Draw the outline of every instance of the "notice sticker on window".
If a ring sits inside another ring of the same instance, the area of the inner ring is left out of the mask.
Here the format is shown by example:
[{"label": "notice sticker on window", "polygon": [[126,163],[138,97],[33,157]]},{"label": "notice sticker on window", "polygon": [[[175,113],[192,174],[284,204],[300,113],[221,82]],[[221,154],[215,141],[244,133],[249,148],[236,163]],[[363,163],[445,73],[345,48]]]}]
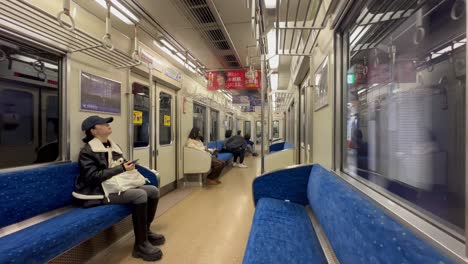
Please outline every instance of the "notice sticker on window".
[{"label": "notice sticker on window", "polygon": [[133,124],[136,125],[142,125],[143,123],[143,112],[141,111],[133,111]]},{"label": "notice sticker on window", "polygon": [[168,126],[167,127],[171,126],[171,116],[167,115],[164,115],[164,126]]}]

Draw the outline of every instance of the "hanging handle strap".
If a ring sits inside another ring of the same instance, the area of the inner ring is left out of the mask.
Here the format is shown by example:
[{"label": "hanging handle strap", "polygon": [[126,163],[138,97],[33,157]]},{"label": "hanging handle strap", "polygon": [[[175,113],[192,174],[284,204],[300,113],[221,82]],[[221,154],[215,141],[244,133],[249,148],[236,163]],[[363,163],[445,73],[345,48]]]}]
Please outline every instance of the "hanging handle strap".
[{"label": "hanging handle strap", "polygon": [[[63,11],[59,12],[57,16],[57,19],[61,27],[64,28],[69,31],[73,32],[75,29],[75,22],[73,18],[71,17],[70,12],[71,0],[64,0],[63,3]],[[63,16],[67,16],[70,20],[70,25],[65,24],[65,23],[63,20]]]},{"label": "hanging handle strap", "polygon": [[454,20],[458,20],[463,17],[463,16],[465,13],[465,0],[456,0],[451,9],[451,19]]},{"label": "hanging handle strap", "polygon": [[138,63],[141,63],[141,57],[139,51],[139,47],[138,30],[138,26],[139,25],[135,24],[134,31],[134,50],[132,54],[132,58]]},{"label": "hanging handle strap", "polygon": [[[416,21],[415,26],[416,30],[413,37],[413,42],[415,45],[419,45],[424,39],[426,34],[426,31],[424,27],[424,10],[425,9],[421,8],[417,11],[416,17]],[[418,1],[418,5],[420,2],[421,1]]]},{"label": "hanging handle strap", "polygon": [[111,9],[112,5],[110,0],[106,0],[107,7],[106,26],[106,34],[104,35],[102,39],[102,43],[103,47],[111,51],[114,49],[114,46],[112,42],[111,33],[110,33],[112,28],[111,17]]},{"label": "hanging handle strap", "polygon": [[1,48],[0,50],[0,61],[3,61],[7,59],[7,55]]}]

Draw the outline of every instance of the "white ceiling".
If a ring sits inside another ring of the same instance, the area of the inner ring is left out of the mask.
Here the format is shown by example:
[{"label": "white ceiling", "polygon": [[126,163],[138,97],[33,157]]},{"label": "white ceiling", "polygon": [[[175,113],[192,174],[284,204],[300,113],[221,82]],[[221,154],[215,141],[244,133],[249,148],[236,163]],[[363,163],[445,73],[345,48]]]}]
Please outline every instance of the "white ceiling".
[{"label": "white ceiling", "polygon": [[[172,0],[138,0],[142,7],[177,41],[199,60],[209,69],[213,69],[222,68],[222,64],[211,50],[202,37],[185,16],[181,13]],[[237,0],[205,0],[208,2],[212,1],[212,6],[216,8],[239,57],[242,66],[246,66],[246,59],[248,55],[254,56],[258,55],[257,47],[247,47],[250,46],[255,46],[256,42],[252,33],[250,15],[251,17],[251,9],[245,6],[245,1]],[[279,89],[287,89],[290,76],[290,65],[292,56],[281,56],[278,70],[279,74]],[[88,0],[75,0],[75,2],[100,18],[104,20],[106,12],[103,8],[94,1]],[[128,36],[132,36],[133,32],[133,28],[114,18],[113,26]],[[253,58],[253,62],[256,68],[260,68],[259,58]],[[289,16],[295,15],[295,11],[290,10]],[[299,17],[303,18],[303,14],[299,14]],[[215,15],[215,9],[211,12]],[[282,1],[283,5],[287,1]],[[119,0],[122,1],[130,1],[128,0]],[[302,13],[302,9],[298,12]],[[285,20],[284,16],[281,20]]]}]

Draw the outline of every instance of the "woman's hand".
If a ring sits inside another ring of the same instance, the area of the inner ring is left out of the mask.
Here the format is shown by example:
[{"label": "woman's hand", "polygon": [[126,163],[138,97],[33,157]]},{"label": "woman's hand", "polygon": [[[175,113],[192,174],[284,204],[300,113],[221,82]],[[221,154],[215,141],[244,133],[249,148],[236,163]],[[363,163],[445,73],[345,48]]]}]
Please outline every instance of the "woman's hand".
[{"label": "woman's hand", "polygon": [[135,164],[131,163],[131,161],[127,161],[127,162],[123,164],[124,167],[126,171],[130,171],[135,169]]}]

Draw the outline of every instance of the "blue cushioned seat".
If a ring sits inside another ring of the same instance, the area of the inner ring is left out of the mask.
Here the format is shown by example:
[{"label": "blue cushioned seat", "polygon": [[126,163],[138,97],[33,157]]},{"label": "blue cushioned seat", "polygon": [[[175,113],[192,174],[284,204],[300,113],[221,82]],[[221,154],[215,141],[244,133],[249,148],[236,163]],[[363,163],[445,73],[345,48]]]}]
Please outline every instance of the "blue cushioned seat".
[{"label": "blue cushioned seat", "polygon": [[231,153],[227,153],[227,152],[225,153],[219,153],[217,158],[220,160],[224,161],[228,161],[232,159],[233,159],[233,154]]},{"label": "blue cushioned seat", "polygon": [[[29,227],[0,238],[0,263],[43,263],[86,240],[123,219],[131,213],[131,207],[124,205],[112,205],[100,206],[88,209],[72,207],[73,201],[72,193],[74,189],[75,178],[79,175],[79,167],[77,163],[59,163],[38,168],[0,173],[0,215],[0,228],[14,224],[35,216],[60,208],[71,207],[64,213]],[[158,185],[156,176],[149,170],[138,166],[139,172],[151,181],[151,185]]]},{"label": "blue cushioned seat", "polygon": [[233,154],[229,152],[221,152],[224,145],[224,140],[220,140],[222,141],[216,141],[208,142],[207,145],[208,148],[217,149],[218,151],[218,157],[216,157],[220,160],[227,162],[233,159]]},{"label": "blue cushioned seat", "polygon": [[213,142],[208,142],[207,145],[208,148],[213,149],[217,149],[217,142],[215,141],[211,141]]},{"label": "blue cushioned seat", "polygon": [[263,198],[259,200],[253,222],[252,228],[247,246],[248,250],[244,258],[244,263],[287,263],[291,264],[316,263],[327,263],[304,206],[298,204],[267,198]]},{"label": "blue cushioned seat", "polygon": [[70,211],[4,237],[0,238],[0,263],[44,263],[58,255],[91,238],[96,234],[120,221],[131,213],[130,207],[123,205],[107,205],[91,208],[75,208]]},{"label": "blue cushioned seat", "polygon": [[[314,252],[319,257],[316,244],[309,242],[314,240],[313,229],[306,228],[307,215],[300,216],[303,211],[304,206],[309,205],[323,229],[325,235],[328,239],[336,256],[341,263],[359,264],[364,263],[434,263],[443,264],[454,263],[427,242],[416,235],[408,228],[395,220],[366,196],[337,176],[319,165],[307,165],[268,173],[255,179],[253,185],[253,193],[256,209],[243,264],[266,263],[321,263],[318,261],[304,261],[303,252]],[[280,260],[282,256],[278,252],[281,247],[287,247],[288,257]],[[298,204],[285,202],[285,200],[293,201]],[[296,254],[290,253],[297,250]]]},{"label": "blue cushioned seat", "polygon": [[397,222],[362,194],[356,191],[348,184],[320,166],[314,165],[311,172],[311,176],[308,185],[308,196],[310,203],[330,242],[339,260],[349,263],[453,263],[442,255],[426,242],[415,235],[407,228]]},{"label": "blue cushioned seat", "polygon": [[287,142],[278,142],[280,143],[275,143],[270,145],[269,148],[269,152],[271,153],[287,149],[293,149],[294,147],[293,145]]}]

